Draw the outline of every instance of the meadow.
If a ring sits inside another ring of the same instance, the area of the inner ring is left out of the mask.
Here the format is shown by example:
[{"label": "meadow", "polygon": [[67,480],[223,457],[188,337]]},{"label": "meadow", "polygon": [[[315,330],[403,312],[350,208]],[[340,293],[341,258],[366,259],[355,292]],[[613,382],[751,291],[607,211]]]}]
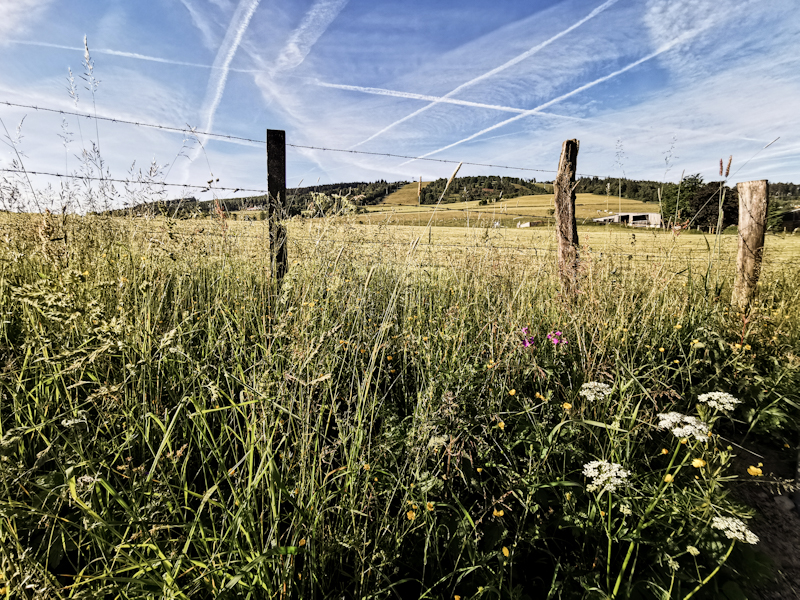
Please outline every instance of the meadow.
[{"label": "meadow", "polygon": [[740,598],[769,574],[746,508],[730,494],[740,479],[763,477],[759,465],[737,472],[733,458],[751,439],[795,447],[800,419],[800,237],[769,235],[758,297],[746,315],[729,309],[736,238],[593,227],[582,229],[580,284],[576,295],[562,295],[555,270],[553,230],[492,228],[487,218],[469,227],[417,227],[375,215],[288,222],[290,270],[280,286],[271,279],[266,223],[213,219],[181,221],[94,216],[5,214],[0,231],[0,589],[17,598]]},{"label": "meadow", "polygon": [[[431,217],[434,225],[451,227],[462,226],[486,226],[496,223],[505,228],[516,227],[517,223],[530,221],[540,224],[553,223],[553,197],[549,195],[537,195],[523,196],[481,204],[477,201],[443,203],[437,206],[417,204],[418,183],[410,183],[386,197],[380,204],[366,207],[366,213],[359,216],[358,221],[363,224],[386,224],[417,226],[426,225]],[[592,224],[592,219],[618,212],[659,212],[659,205],[611,195],[576,194],[576,214],[579,224]],[[540,184],[544,187],[552,189],[552,184]],[[428,182],[422,182],[424,188]]]}]

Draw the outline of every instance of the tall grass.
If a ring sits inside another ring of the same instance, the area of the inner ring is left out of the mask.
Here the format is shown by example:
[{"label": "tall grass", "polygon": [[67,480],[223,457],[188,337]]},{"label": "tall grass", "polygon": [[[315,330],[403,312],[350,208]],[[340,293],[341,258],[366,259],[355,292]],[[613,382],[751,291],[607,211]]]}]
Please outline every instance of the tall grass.
[{"label": "tall grass", "polygon": [[[421,258],[426,250],[398,244],[359,245],[360,228],[337,220],[315,220],[303,234],[312,238],[292,247],[292,267],[279,290],[270,279],[263,237],[243,238],[208,221],[178,232],[174,223],[69,216],[36,218],[16,215],[0,248],[0,395],[0,584],[11,596],[37,598],[375,598],[714,597],[717,583],[735,579],[754,551],[711,526],[714,517],[749,516],[730,499],[732,444],[750,433],[790,438],[796,433],[800,288],[796,267],[766,272],[756,307],[746,316],[727,310],[729,271],[718,275],[672,258],[656,262],[585,260],[578,295],[562,298],[549,256],[517,256],[493,248],[488,233],[460,254],[440,254],[434,267]],[[657,415],[672,411],[701,416],[713,429],[707,441],[681,439],[657,427]],[[614,492],[590,491],[583,466],[596,459],[622,465],[631,474]],[[727,391],[743,401],[731,414],[696,408],[699,393]],[[606,382],[612,393],[591,399],[578,391],[590,381]],[[556,330],[567,343],[553,344],[546,336]]]}]

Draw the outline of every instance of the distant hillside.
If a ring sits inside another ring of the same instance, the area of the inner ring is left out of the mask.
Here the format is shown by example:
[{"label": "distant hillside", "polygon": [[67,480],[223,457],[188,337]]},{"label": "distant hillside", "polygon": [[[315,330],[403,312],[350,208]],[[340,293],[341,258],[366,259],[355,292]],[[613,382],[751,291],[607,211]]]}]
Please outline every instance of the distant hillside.
[{"label": "distant hillside", "polygon": [[[474,177],[462,177],[454,179],[447,191],[446,196],[442,199],[442,203],[477,201],[490,201],[503,200],[522,196],[551,194],[543,184],[538,184],[534,181],[514,177],[494,176],[476,176]],[[443,178],[432,182],[422,190],[421,204],[435,204],[439,199],[446,186],[447,180]]]},{"label": "distant hillside", "polygon": [[[288,209],[289,216],[299,215],[313,200],[312,193],[320,192],[329,195],[347,196],[350,203],[359,206],[375,205],[408,182],[388,182],[381,180],[374,182],[356,182],[319,185],[299,188],[287,189]],[[207,216],[214,212],[214,200],[200,201],[193,197],[188,197],[143,204],[129,208],[110,211],[114,216],[139,216],[149,214],[167,214],[176,218],[189,218],[193,216]],[[226,212],[251,211],[257,215],[261,210],[267,211],[267,195],[261,195],[220,200],[220,205]]]}]

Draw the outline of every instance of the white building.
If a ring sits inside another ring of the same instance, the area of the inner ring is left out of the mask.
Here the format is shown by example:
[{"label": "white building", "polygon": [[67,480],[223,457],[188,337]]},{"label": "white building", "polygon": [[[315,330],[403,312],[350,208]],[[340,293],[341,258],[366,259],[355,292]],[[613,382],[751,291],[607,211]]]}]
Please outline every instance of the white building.
[{"label": "white building", "polygon": [[617,214],[593,219],[594,222],[601,223],[621,223],[629,226],[636,227],[659,228],[663,226],[660,213],[621,213]]}]

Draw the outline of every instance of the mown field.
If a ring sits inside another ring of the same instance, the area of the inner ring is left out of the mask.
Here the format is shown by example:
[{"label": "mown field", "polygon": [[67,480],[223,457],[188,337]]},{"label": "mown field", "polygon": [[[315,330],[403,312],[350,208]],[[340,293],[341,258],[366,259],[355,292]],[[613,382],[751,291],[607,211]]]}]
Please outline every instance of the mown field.
[{"label": "mown field", "polygon": [[290,270],[279,287],[270,277],[267,230],[263,222],[193,221],[6,215],[0,237],[0,588],[11,598],[738,598],[771,579],[749,510],[730,495],[740,480],[769,476],[733,467],[738,448],[752,440],[795,449],[800,419],[800,239],[769,235],[759,295],[747,315],[728,309],[736,238],[596,228],[581,229],[582,259],[578,294],[563,295],[555,274],[553,231],[454,227],[425,228],[359,224],[363,217],[288,222]]},{"label": "mown field", "polygon": [[[468,225],[478,227],[499,223],[503,227],[516,227],[517,222],[535,221],[544,224],[552,221],[553,198],[548,195],[521,196],[517,198],[480,205],[478,201],[446,203],[438,206],[417,204],[418,183],[412,183],[391,194],[380,204],[366,207],[367,213],[358,216],[358,221],[364,224],[425,225],[432,216],[434,226],[464,226]],[[576,194],[576,217],[580,223],[591,223],[591,219],[620,212],[658,212],[658,205],[614,196],[602,196],[594,194]]]}]

